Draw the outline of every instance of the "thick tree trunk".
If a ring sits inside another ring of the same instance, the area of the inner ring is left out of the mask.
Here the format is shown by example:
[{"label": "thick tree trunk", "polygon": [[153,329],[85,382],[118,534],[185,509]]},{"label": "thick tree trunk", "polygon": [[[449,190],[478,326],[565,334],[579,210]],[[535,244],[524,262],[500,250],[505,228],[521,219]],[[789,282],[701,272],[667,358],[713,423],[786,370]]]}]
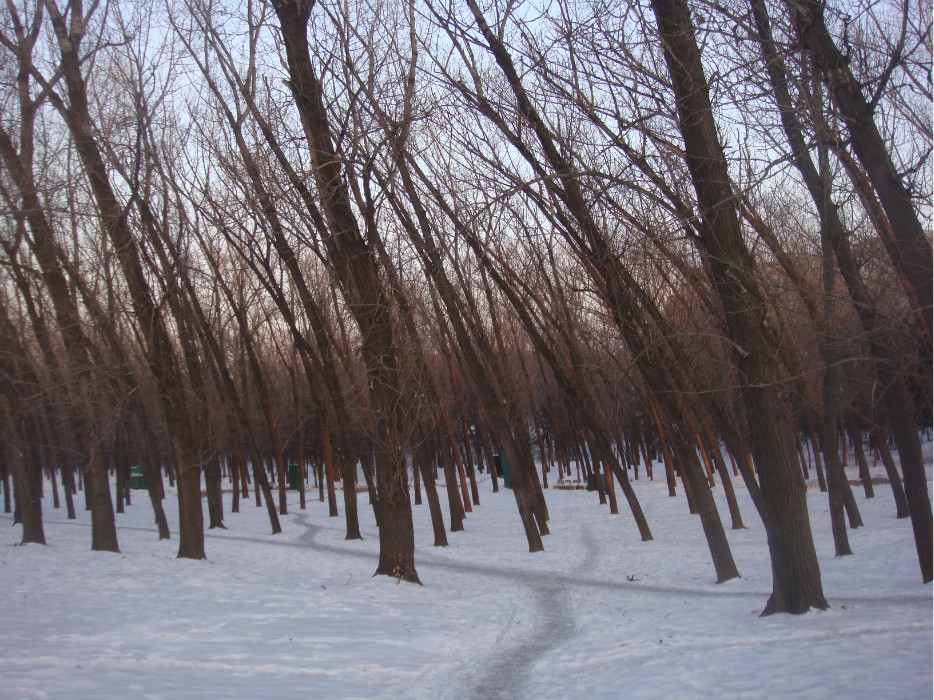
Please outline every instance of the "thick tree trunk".
[{"label": "thick tree trunk", "polygon": [[[189,467],[179,471],[177,481],[177,496],[179,511],[179,547],[177,555],[180,558],[204,559],[203,516],[201,494],[201,476],[200,469]],[[192,455],[179,455],[179,461],[190,465],[196,463],[196,457]]]},{"label": "thick tree trunk", "polygon": [[803,613],[812,608],[826,609],[818,563],[811,533],[804,483],[797,465],[791,417],[787,399],[782,392],[783,376],[773,356],[777,345],[769,333],[766,312],[768,308],[757,280],[755,264],[744,243],[725,159],[715,125],[706,81],[689,8],[684,0],[653,0],[652,4],[676,98],[679,122],[685,145],[685,155],[695,187],[704,230],[700,250],[722,305],[741,378],[753,449],[760,476],[773,575],[773,592],[762,614],[781,612]]},{"label": "thick tree trunk", "polygon": [[414,562],[414,540],[409,493],[406,484],[405,448],[400,413],[405,408],[399,404],[398,368],[390,303],[381,285],[373,251],[360,234],[351,204],[342,161],[335,152],[321,86],[311,61],[308,46],[307,26],[314,0],[297,0],[293,2],[274,0],[273,6],[279,20],[287,58],[292,94],[301,117],[307,144],[314,167],[314,175],[330,234],[324,241],[335,274],[341,285],[362,336],[361,350],[366,369],[374,417],[380,541],[380,559],[377,572],[417,583],[418,577]]},{"label": "thick tree trunk", "polygon": [[117,546],[115,517],[108,474],[102,453],[98,450],[92,450],[85,472],[85,490],[92,519],[92,543],[91,550],[96,551],[120,551]]}]

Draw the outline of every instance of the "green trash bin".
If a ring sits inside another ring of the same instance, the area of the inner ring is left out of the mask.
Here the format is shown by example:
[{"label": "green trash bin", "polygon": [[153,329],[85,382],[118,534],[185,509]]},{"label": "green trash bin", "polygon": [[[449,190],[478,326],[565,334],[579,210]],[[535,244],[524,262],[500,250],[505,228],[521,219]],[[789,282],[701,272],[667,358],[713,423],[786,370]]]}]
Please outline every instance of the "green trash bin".
[{"label": "green trash bin", "polygon": [[143,477],[141,468],[137,466],[130,469],[129,482],[129,489],[146,489],[147,487],[144,477]]},{"label": "green trash bin", "polygon": [[[595,491],[598,487],[598,483],[594,474],[587,475],[587,491]],[[601,473],[595,476],[599,479],[599,486],[601,490],[606,491],[605,475]]]},{"label": "green trash bin", "polygon": [[299,465],[293,462],[288,464],[288,488],[291,490],[299,490],[300,482]]},{"label": "green trash bin", "polygon": [[497,472],[497,475],[503,479],[503,485],[507,488],[512,488],[509,472],[508,463],[504,454],[496,454],[493,456],[494,460],[494,466]]}]

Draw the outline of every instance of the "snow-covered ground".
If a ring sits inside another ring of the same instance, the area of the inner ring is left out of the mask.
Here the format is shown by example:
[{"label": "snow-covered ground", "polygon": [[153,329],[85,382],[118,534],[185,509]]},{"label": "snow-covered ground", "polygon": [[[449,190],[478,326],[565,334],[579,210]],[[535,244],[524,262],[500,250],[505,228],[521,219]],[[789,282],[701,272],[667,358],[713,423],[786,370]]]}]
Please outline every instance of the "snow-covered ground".
[{"label": "snow-covered ground", "polygon": [[[909,520],[897,520],[890,488],[878,485],[872,501],[855,489],[866,527],[849,533],[855,556],[835,559],[825,494],[809,489],[810,509],[829,611],[759,618],[772,586],[763,527],[737,478],[746,530],[727,532],[742,578],[718,586],[698,519],[688,513],[683,496],[668,498],[664,478],[634,484],[656,539],[643,544],[629,513],[611,516],[594,493],[547,490],[552,534],[545,539],[546,552],[529,555],[511,491],[493,494],[486,479],[481,484],[481,506],[468,516],[464,533],[449,533],[450,548],[433,548],[428,505],[416,507],[417,565],[424,587],[374,577],[378,543],[373,517],[360,494],[364,541],[344,542],[342,518],[330,519],[325,505],[312,500],[302,512],[293,491],[280,535],[270,536],[265,511],[246,501],[242,513],[225,515],[228,530],[207,532],[208,561],[177,560],[175,541],[158,542],[147,497],[140,491],[126,514],[117,516],[122,554],[90,552],[89,515],[83,511],[71,522],[45,498],[46,546],[15,546],[21,535],[9,514],[0,514],[0,698],[776,698],[932,698],[932,587],[920,583]],[[165,504],[173,527],[177,507],[172,494]],[[729,519],[720,487],[715,490],[727,528]]]}]

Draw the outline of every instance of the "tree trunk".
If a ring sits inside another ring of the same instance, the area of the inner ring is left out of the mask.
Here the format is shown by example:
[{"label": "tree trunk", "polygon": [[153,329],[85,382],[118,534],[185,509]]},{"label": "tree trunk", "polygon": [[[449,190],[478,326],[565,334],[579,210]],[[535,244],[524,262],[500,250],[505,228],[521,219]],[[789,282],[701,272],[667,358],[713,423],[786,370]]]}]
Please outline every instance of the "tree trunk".
[{"label": "tree trunk", "polygon": [[810,441],[812,446],[812,454],[814,455],[815,469],[817,473],[819,488],[823,493],[828,491],[822,457],[822,447],[815,431],[813,425],[809,424]]},{"label": "tree trunk", "polygon": [[874,441],[878,450],[891,486],[896,506],[896,517],[899,519],[909,517],[908,505],[898,472],[885,438],[878,430],[873,430]]},{"label": "tree trunk", "polygon": [[409,494],[406,484],[405,450],[399,403],[399,365],[396,353],[390,302],[381,285],[373,250],[360,235],[352,207],[342,159],[335,152],[320,82],[310,59],[307,30],[313,0],[298,0],[293,3],[274,0],[273,7],[279,20],[289,69],[289,86],[301,117],[319,196],[331,235],[323,240],[335,274],[341,285],[362,336],[361,350],[366,369],[374,415],[379,522],[380,526],[380,558],[376,573],[418,583],[414,560],[414,535]]},{"label": "tree trunk", "polygon": [[368,491],[369,505],[372,507],[377,526],[379,526],[379,512],[376,506],[379,500],[377,488],[372,454],[367,454],[361,461],[361,465]]},{"label": "tree trunk", "polygon": [[807,460],[801,439],[796,439],[796,448],[799,456],[803,477],[809,481],[810,477]]},{"label": "tree trunk", "polygon": [[268,479],[261,459],[257,457],[254,452],[254,456],[251,462],[257,497],[257,506],[260,506],[264,501],[270,522],[272,534],[277,534],[282,531]]},{"label": "tree trunk", "polygon": [[720,476],[731,517],[731,528],[734,530],[745,529],[733,486],[730,476],[721,452],[719,444],[714,437],[712,431],[707,430],[707,438],[708,452],[712,458],[716,469]]},{"label": "tree trunk", "polygon": [[872,483],[868,464],[862,442],[862,433],[852,413],[848,413],[845,420],[846,426],[846,431],[853,445],[853,449],[856,462],[858,466],[858,472],[864,488],[864,494],[867,499],[874,497],[874,489]]},{"label": "tree trunk", "polygon": [[21,544],[46,544],[42,521],[41,498],[41,469],[27,453],[24,431],[24,420],[19,417],[20,411],[14,412],[6,396],[0,394],[0,407],[5,425],[4,435],[5,461],[12,473],[15,488],[18,519],[14,518],[22,527]]},{"label": "tree trunk", "polygon": [[[2,474],[2,485],[4,501],[4,513],[8,514],[12,512],[10,474],[8,465],[2,454],[0,454],[0,474]],[[72,504],[69,519],[74,519],[74,510]]]},{"label": "tree trunk", "polygon": [[480,506],[479,494],[474,467],[473,451],[471,447],[471,443],[469,430],[466,421],[462,421],[462,426],[467,472],[470,484],[472,501],[474,506]]},{"label": "tree trunk", "polygon": [[332,448],[330,437],[330,432],[325,421],[321,420],[320,424],[322,443],[322,449],[324,465],[324,474],[327,493],[329,512],[329,517],[339,517],[336,498],[334,460],[334,452]]},{"label": "tree trunk", "polygon": [[343,497],[345,509],[345,517],[346,531],[345,540],[358,540],[363,539],[360,530],[358,516],[356,485],[356,459],[347,452],[341,454]]},{"label": "tree trunk", "polygon": [[208,460],[204,467],[204,479],[207,496],[209,520],[209,529],[216,529],[214,528],[226,529],[223,520],[222,484],[221,477],[219,459],[215,456]]},{"label": "tree trunk", "polygon": [[651,541],[653,537],[643,511],[626,473],[624,469],[620,468],[618,463],[612,462],[611,467],[627,499],[631,511],[638,527],[642,541]]},{"label": "tree trunk", "polygon": [[47,475],[51,485],[53,496],[53,509],[60,509],[60,502],[57,477],[54,468],[49,468]]},{"label": "tree trunk", "polygon": [[714,565],[718,584],[739,577],[739,576],[714,499],[707,480],[699,463],[696,453],[690,445],[679,443],[674,449],[682,469],[682,479],[689,484]]},{"label": "tree trunk", "polygon": [[925,332],[930,349],[932,336],[932,287],[934,283],[934,268],[932,264],[932,248],[913,206],[911,196],[898,173],[874,121],[873,106],[864,98],[862,85],[853,75],[847,58],[837,48],[827,28],[824,17],[824,6],[816,0],[785,1],[794,22],[801,45],[813,55],[849,132],[851,146],[869,177],[890,222],[900,259],[895,262],[905,273],[914,291],[913,306],[921,310],[926,325]]},{"label": "tree trunk", "polygon": [[429,440],[422,440],[413,457],[415,470],[421,473],[425,486],[426,495],[428,502],[434,536],[433,546],[440,547],[448,547],[448,542],[445,529],[442,510],[436,486],[434,471],[432,467],[432,457]]},{"label": "tree trunk", "polygon": [[808,514],[805,489],[794,448],[792,422],[787,398],[781,394],[783,376],[773,354],[778,344],[771,337],[766,316],[767,304],[758,282],[754,261],[745,245],[723,151],[719,141],[690,12],[685,0],[653,0],[652,4],[676,98],[679,125],[685,142],[685,156],[693,181],[702,218],[703,234],[700,247],[707,269],[722,304],[736,362],[740,372],[748,422],[761,483],[773,576],[773,592],[762,614],[781,612],[800,614],[813,608],[826,608]]},{"label": "tree trunk", "polygon": [[[66,506],[67,517],[70,521],[76,519],[76,515],[74,501],[73,497],[76,492],[75,485],[73,468],[71,464],[66,463],[61,466],[60,471]],[[6,481],[4,481],[4,488],[5,506],[8,499],[8,495],[6,491]]]},{"label": "tree trunk", "polygon": [[417,506],[422,505],[421,484],[421,474],[419,469],[413,465],[412,473],[413,477],[413,486],[414,504]]},{"label": "tree trunk", "polygon": [[457,477],[450,448],[446,441],[438,440],[435,444],[444,474],[449,507],[450,520],[451,524],[450,528],[452,532],[459,532],[464,530],[463,522],[465,518],[465,514],[457,486]]}]

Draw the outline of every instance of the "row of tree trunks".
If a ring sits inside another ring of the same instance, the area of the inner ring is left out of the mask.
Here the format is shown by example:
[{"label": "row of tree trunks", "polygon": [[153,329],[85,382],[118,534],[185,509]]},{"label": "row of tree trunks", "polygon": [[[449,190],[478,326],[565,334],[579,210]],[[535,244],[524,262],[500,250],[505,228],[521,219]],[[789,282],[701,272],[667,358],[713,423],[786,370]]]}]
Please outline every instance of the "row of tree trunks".
[{"label": "row of tree trunks", "polygon": [[[34,46],[42,26],[41,7],[28,33],[23,22],[17,22],[16,37],[19,43],[14,52],[19,60],[17,82],[21,123],[18,149],[4,129],[0,128],[0,155],[17,189],[21,202],[21,218],[27,222],[32,236],[27,239],[39,264],[43,280],[51,298],[57,325],[61,330],[63,343],[71,364],[64,373],[74,372],[75,381],[70,398],[83,409],[72,414],[72,432],[84,462],[89,482],[98,486],[95,497],[89,497],[92,517],[92,550],[119,551],[112,500],[109,487],[104,488],[106,477],[103,457],[97,446],[102,443],[103,432],[96,419],[95,401],[88,371],[93,364],[93,353],[90,342],[80,322],[80,314],[61,265],[54,231],[42,207],[34,177],[34,127],[37,104],[30,98]],[[50,367],[58,366],[52,353],[48,333],[34,322],[37,339]],[[28,304],[32,294],[26,294]]]}]

